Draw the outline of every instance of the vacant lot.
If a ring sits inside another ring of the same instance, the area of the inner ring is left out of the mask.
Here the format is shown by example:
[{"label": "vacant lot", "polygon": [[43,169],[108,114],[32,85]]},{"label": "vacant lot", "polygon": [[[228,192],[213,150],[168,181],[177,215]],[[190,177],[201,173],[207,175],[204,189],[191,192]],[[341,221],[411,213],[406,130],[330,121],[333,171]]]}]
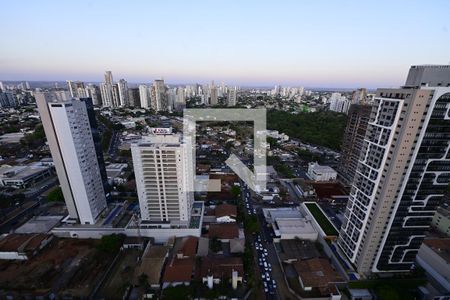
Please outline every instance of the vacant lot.
[{"label": "vacant lot", "polygon": [[103,271],[107,268],[113,257],[99,252],[96,247],[98,241],[92,240],[68,239],[61,239],[55,238],[48,247],[36,256],[27,261],[18,261],[0,260],[0,289],[18,295],[45,295],[50,293],[54,293],[60,295],[70,295],[76,297],[87,297],[96,283]]}]

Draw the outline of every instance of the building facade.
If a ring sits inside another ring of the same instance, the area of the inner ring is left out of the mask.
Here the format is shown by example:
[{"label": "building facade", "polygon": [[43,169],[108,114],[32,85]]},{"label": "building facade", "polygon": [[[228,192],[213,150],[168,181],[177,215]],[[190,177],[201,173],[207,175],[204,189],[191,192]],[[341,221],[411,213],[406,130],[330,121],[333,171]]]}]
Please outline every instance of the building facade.
[{"label": "building facade", "polygon": [[352,104],[349,109],[347,123],[344,133],[340,161],[337,170],[343,183],[347,185],[351,184],[356,173],[356,170],[361,152],[366,131],[372,109],[371,105]]},{"label": "building facade", "polygon": [[176,135],[155,135],[143,138],[140,142],[131,145],[131,149],[138,193],[142,222],[187,226],[190,220],[193,201],[193,195],[192,152],[187,146],[181,142],[180,136]]},{"label": "building facade", "polygon": [[450,119],[448,115],[450,104],[450,88],[430,87],[412,87],[399,89],[378,89],[375,98],[375,106],[371,114],[355,176],[353,182],[338,242],[339,246],[363,276],[375,272],[394,272],[409,271],[429,227],[437,206],[444,194],[450,179]]},{"label": "building facade", "polygon": [[66,101],[57,101],[54,95],[50,93],[36,93],[36,100],[48,142],[67,207],[71,219],[77,220],[82,224],[94,224],[106,208],[106,199],[94,141],[85,100],[81,99],[74,99]]}]

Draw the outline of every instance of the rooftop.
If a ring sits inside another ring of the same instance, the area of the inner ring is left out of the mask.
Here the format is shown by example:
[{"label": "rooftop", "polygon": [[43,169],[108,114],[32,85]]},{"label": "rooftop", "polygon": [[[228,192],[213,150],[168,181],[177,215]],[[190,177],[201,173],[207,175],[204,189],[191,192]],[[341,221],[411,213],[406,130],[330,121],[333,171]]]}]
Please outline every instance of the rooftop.
[{"label": "rooftop", "polygon": [[217,237],[219,239],[231,239],[238,238],[239,236],[239,228],[237,224],[235,223],[224,223],[220,224],[210,224],[209,231],[208,236],[209,234],[209,238]]},{"label": "rooftop", "polygon": [[222,257],[224,256],[217,257],[207,256],[202,259],[201,264],[200,271],[200,275],[202,278],[212,274],[216,278],[222,278],[227,277],[231,278],[232,270],[237,271],[240,276],[244,275],[243,274],[243,263],[242,258],[238,257]]},{"label": "rooftop", "polygon": [[15,231],[17,233],[46,233],[48,232],[60,222],[64,216],[36,216],[24,224]]},{"label": "rooftop", "polygon": [[448,263],[450,263],[450,238],[433,238],[431,239],[425,239],[423,243],[430,248]]},{"label": "rooftop", "polygon": [[191,281],[192,276],[194,268],[195,260],[196,259],[192,257],[180,259],[174,257],[171,262],[166,266],[163,278],[163,282],[187,282]]},{"label": "rooftop", "polygon": [[313,242],[307,240],[293,239],[290,240],[281,240],[280,242],[282,250],[281,257],[284,260],[304,260],[313,258],[321,256]]},{"label": "rooftop", "polygon": [[304,233],[304,234],[311,233],[317,233],[317,232],[312,225],[310,221],[309,221],[304,218],[277,218],[275,222],[281,234],[285,234]]},{"label": "rooftop", "polygon": [[215,209],[215,216],[218,217],[228,216],[232,216],[236,217],[237,215],[237,209],[236,205],[226,204],[220,204],[222,205],[217,205]]},{"label": "rooftop", "polygon": [[302,283],[304,287],[322,288],[320,289],[327,288],[331,283],[342,282],[343,280],[339,275],[332,267],[328,260],[324,258],[313,258],[311,259],[298,261],[293,263],[294,267],[298,274]]}]

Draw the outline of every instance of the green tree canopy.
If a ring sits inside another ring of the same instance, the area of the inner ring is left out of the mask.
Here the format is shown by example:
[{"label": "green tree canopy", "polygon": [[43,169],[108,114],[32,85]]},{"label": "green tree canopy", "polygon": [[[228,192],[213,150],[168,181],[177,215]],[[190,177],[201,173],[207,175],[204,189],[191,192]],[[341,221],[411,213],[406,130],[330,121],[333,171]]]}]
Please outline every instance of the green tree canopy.
[{"label": "green tree canopy", "polygon": [[64,201],[64,198],[61,187],[57,187],[51,191],[48,195],[47,197],[48,201],[53,202],[60,202]]}]

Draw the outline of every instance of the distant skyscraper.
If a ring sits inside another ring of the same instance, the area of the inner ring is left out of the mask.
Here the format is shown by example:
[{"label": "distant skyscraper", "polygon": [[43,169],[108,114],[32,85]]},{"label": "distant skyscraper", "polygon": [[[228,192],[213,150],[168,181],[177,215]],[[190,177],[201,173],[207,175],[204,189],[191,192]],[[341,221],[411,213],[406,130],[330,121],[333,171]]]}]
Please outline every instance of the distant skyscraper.
[{"label": "distant skyscraper", "polygon": [[405,86],[433,86],[437,87],[439,86],[446,87],[450,87],[450,65],[417,65],[411,67],[408,74]]},{"label": "distant skyscraper", "polygon": [[[193,199],[193,175],[189,164],[192,164],[192,159],[189,159],[191,149],[181,142],[180,136],[174,135],[158,135],[147,137],[137,143],[131,145],[131,149],[135,174],[141,214],[142,223],[165,223],[173,225],[179,225],[188,226],[191,214]],[[169,130],[165,128],[161,130]]]},{"label": "distant skyscraper", "polygon": [[8,108],[17,107],[19,103],[17,100],[16,96],[13,92],[9,91],[4,91],[6,92],[0,92],[0,108]]},{"label": "distant skyscraper", "polygon": [[351,102],[353,104],[362,104],[366,102],[367,90],[364,88],[360,88],[353,92]]},{"label": "distant skyscraper", "polygon": [[80,81],[72,81],[68,80],[67,83],[68,87],[71,97],[82,98],[88,97],[87,96],[84,83]]},{"label": "distant skyscraper", "polygon": [[3,83],[3,82],[0,81],[0,89],[1,91],[5,91],[5,87]]},{"label": "distant skyscraper", "polygon": [[119,88],[118,84],[113,84],[112,87],[112,107],[115,108],[120,107],[121,105],[120,99]]},{"label": "distant skyscraper", "polygon": [[345,129],[342,146],[340,161],[337,169],[343,182],[348,185],[351,184],[356,173],[356,170],[362,149],[366,131],[372,109],[371,105],[352,104],[348,112],[347,124]]},{"label": "distant skyscraper", "polygon": [[347,113],[350,103],[346,98],[339,93],[332,93],[330,100],[330,105],[329,109],[332,111],[344,113]]},{"label": "distant skyscraper", "polygon": [[228,106],[236,106],[237,100],[237,91],[236,87],[234,88],[230,88],[228,91],[228,98],[227,100]]},{"label": "distant skyscraper", "polygon": [[146,85],[139,85],[139,89],[140,101],[141,108],[148,109],[152,108],[151,107],[150,104],[150,100],[151,88],[150,88]]},{"label": "distant skyscraper", "polygon": [[92,100],[93,105],[97,106],[101,106],[102,104],[102,102],[100,90],[97,85],[90,84],[86,87],[85,91],[86,90],[87,97],[91,98]]},{"label": "distant skyscraper", "polygon": [[218,105],[218,93],[217,88],[214,84],[214,81],[212,81],[210,88],[210,103],[208,103],[212,106]]},{"label": "distant skyscraper", "polygon": [[114,103],[114,99],[113,84],[113,79],[112,72],[110,71],[106,71],[104,75],[105,81],[101,84],[100,89],[101,93],[102,103],[104,107],[115,107]]},{"label": "distant skyscraper", "polygon": [[118,89],[120,106],[124,107],[129,106],[128,89],[127,81],[123,79],[120,79],[118,83]]},{"label": "distant skyscraper", "polygon": [[176,94],[175,109],[178,111],[182,111],[186,106],[186,101],[185,90],[182,88],[180,87],[176,89]]},{"label": "distant skyscraper", "polygon": [[139,88],[129,88],[128,91],[129,105],[133,107],[139,107],[141,106],[140,101],[140,93]]},{"label": "distant skyscraper", "polygon": [[99,217],[106,207],[106,199],[99,165],[86,102],[82,99],[74,99],[67,101],[58,101],[53,93],[36,93],[36,100],[46,136],[52,155],[69,214],[71,218],[77,220],[82,224],[95,224]]},{"label": "distant skyscraper", "polygon": [[[367,275],[373,272],[392,272],[409,271],[415,260],[416,255],[429,227],[437,206],[444,195],[450,180],[450,120],[447,115],[450,105],[450,87],[415,87],[398,89],[378,89],[375,98],[376,107],[371,115],[358,164],[338,241],[340,247],[356,267],[360,274]],[[439,74],[429,74],[435,84],[440,84]],[[411,71],[415,73],[414,66]]]},{"label": "distant skyscraper", "polygon": [[106,71],[104,76],[105,80],[104,82],[111,85],[114,83],[113,78],[112,72],[110,71]]},{"label": "distant skyscraper", "polygon": [[25,84],[26,89],[29,90],[30,90],[30,85],[28,81],[26,81]]},{"label": "distant skyscraper", "polygon": [[167,93],[167,89],[164,83],[164,80],[155,80],[153,83],[151,93],[151,106],[153,110],[158,111],[168,111],[169,109],[169,102]]}]

